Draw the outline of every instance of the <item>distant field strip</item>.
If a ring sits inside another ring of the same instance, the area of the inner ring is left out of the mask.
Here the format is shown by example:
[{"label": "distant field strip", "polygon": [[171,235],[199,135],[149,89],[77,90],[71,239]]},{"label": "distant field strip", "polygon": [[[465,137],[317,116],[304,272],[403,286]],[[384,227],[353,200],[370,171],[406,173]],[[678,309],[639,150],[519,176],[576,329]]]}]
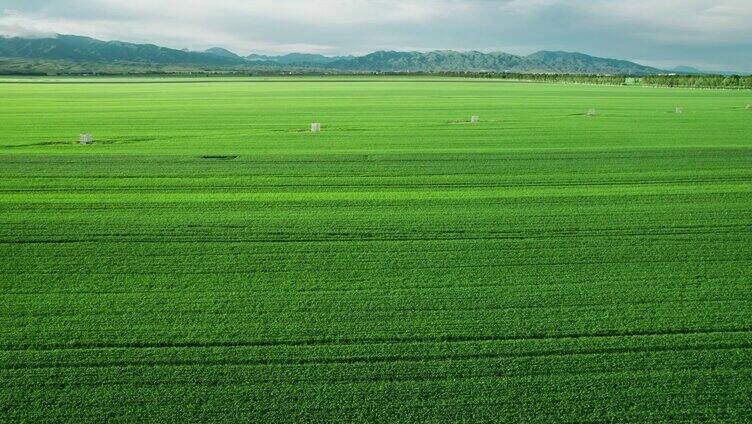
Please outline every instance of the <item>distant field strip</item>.
[{"label": "distant field strip", "polygon": [[[7,422],[246,422],[310,421],[431,422],[747,422],[752,420],[752,115],[744,106],[752,100],[750,92],[527,84],[446,80],[419,80],[191,81],[143,79],[126,83],[0,83],[0,421]],[[76,144],[80,133],[93,133],[92,146]],[[322,133],[307,132],[311,122],[322,122]]]}]

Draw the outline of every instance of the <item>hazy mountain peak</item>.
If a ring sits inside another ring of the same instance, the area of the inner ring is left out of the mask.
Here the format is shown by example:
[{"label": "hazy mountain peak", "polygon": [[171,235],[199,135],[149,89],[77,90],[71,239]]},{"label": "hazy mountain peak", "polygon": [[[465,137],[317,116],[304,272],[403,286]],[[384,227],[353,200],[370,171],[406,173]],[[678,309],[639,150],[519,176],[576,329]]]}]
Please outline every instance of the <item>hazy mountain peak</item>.
[{"label": "hazy mountain peak", "polygon": [[203,53],[205,53],[212,54],[217,56],[229,58],[241,58],[240,56],[233,52],[229,50],[219,47],[213,47],[208,49]]}]

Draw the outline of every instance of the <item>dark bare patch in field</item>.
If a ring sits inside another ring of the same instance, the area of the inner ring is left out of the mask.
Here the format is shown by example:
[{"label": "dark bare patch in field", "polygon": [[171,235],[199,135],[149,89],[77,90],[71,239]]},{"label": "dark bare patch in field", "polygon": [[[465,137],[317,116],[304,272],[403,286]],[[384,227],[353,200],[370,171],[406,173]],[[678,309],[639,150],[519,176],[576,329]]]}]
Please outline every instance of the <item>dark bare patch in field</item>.
[{"label": "dark bare patch in field", "polygon": [[277,132],[296,133],[302,133],[311,131],[309,129],[301,128],[295,128],[293,129],[274,129],[269,131],[273,132]]},{"label": "dark bare patch in field", "polygon": [[[157,139],[150,137],[115,137],[97,138],[96,135],[90,145],[128,144],[143,142],[154,141]],[[65,145],[80,145],[78,139],[73,139],[66,141],[57,140],[45,141],[15,145],[0,145],[0,148],[14,148],[29,147],[42,146]]]},{"label": "dark bare patch in field", "polygon": [[25,144],[13,145],[0,145],[0,148],[17,148],[26,147],[43,146],[58,145],[62,145],[75,144],[74,142],[66,141],[44,141],[38,142]]},{"label": "dark bare patch in field", "polygon": [[211,160],[233,160],[237,158],[239,156],[235,155],[205,155],[201,157],[202,159]]},{"label": "dark bare patch in field", "polygon": [[143,142],[154,141],[157,139],[150,137],[116,137],[98,138],[95,136],[92,144],[129,144]]}]

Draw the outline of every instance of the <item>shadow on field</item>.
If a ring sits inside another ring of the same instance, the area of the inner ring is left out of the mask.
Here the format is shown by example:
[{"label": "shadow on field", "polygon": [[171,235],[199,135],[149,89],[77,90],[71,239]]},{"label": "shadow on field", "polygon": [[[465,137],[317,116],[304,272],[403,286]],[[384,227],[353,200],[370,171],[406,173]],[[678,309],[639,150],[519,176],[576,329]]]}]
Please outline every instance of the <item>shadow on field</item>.
[{"label": "shadow on field", "polygon": [[26,144],[10,145],[0,145],[0,148],[5,148],[9,149],[16,148],[30,147],[39,146],[64,145],[75,144],[74,142],[60,141],[44,141],[42,142],[30,143]]},{"label": "shadow on field", "polygon": [[[120,137],[96,138],[90,144],[95,145],[131,144],[142,142],[156,141],[156,138],[146,137]],[[45,141],[14,145],[0,145],[0,148],[18,148],[42,146],[65,145],[80,145],[79,140],[72,140],[68,141]]]},{"label": "shadow on field", "polygon": [[236,155],[205,155],[200,157],[203,159],[208,160],[224,160],[224,161],[237,159],[239,157]]},{"label": "shadow on field", "polygon": [[110,137],[98,139],[95,136],[93,144],[130,144],[142,142],[156,141],[156,139],[152,137]]}]

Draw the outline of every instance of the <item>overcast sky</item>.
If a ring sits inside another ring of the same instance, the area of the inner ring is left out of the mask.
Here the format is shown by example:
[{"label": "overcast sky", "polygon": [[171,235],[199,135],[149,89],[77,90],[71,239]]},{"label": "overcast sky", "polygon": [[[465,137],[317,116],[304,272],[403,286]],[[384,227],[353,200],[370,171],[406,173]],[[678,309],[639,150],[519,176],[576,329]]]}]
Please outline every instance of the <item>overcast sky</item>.
[{"label": "overcast sky", "polygon": [[502,51],[518,54],[528,54],[541,49],[575,51],[601,56],[627,59],[654,66],[690,65],[704,69],[752,72],[752,0],[372,0],[0,0],[0,35],[40,36],[57,33],[84,35],[101,39],[153,43],[170,47],[200,50],[219,45],[244,55],[252,52],[273,54],[297,51],[327,54],[360,54],[378,50],[429,50],[440,49]]}]

